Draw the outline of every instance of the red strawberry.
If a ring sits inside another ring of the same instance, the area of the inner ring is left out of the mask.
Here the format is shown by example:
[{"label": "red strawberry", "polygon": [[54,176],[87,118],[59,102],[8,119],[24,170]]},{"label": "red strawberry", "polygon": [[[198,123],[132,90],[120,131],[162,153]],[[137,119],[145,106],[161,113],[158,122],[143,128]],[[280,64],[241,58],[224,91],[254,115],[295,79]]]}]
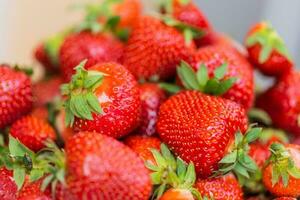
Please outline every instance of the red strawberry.
[{"label": "red strawberry", "polygon": [[15,182],[12,177],[12,173],[4,168],[0,168],[0,199],[3,200],[12,200],[16,199],[17,191],[17,186]]},{"label": "red strawberry", "polygon": [[270,158],[269,163],[263,171],[263,182],[267,190],[276,196],[281,196],[300,197],[300,146],[296,145],[290,144],[284,146],[284,145],[277,143],[273,143],[271,147],[272,156]]},{"label": "red strawberry", "polygon": [[48,103],[53,102],[54,98],[59,96],[60,92],[60,86],[63,82],[63,80],[59,77],[55,77],[48,80],[44,80],[33,85],[33,95],[35,99],[35,100],[34,104],[37,106],[42,106],[47,104]]},{"label": "red strawberry", "polygon": [[136,81],[126,68],[118,64],[114,63],[98,64],[92,67],[88,70],[84,69],[85,62],[82,62],[76,69],[77,73],[72,77],[72,81],[70,83],[63,86],[63,93],[67,98],[65,104],[67,124],[74,124],[73,128],[75,132],[86,131],[96,132],[118,138],[126,135],[135,129],[138,124],[140,116],[140,105],[139,92]]},{"label": "red strawberry", "polygon": [[16,138],[27,147],[32,150],[34,151],[38,151],[42,149],[46,145],[44,144],[48,139],[50,140],[54,140],[56,139],[56,135],[54,130],[47,122],[42,119],[37,118],[32,116],[26,116],[14,122],[10,129],[10,134],[14,137]]},{"label": "red strawberry", "polygon": [[270,156],[271,154],[269,150],[269,146],[264,144],[258,143],[252,143],[254,144],[250,144],[249,156],[254,160],[260,169],[262,169],[263,168],[266,161]]},{"label": "red strawberry", "polygon": [[0,129],[1,129],[10,124],[21,117],[31,111],[32,105],[32,93],[31,82],[29,78],[23,73],[12,69],[7,65],[0,65],[0,103],[1,101],[0,110]]},{"label": "red strawberry", "polygon": [[198,71],[203,65],[203,64],[207,67],[210,78],[213,76],[213,72],[219,67],[223,65],[227,65],[227,71],[224,77],[225,80],[231,78],[235,78],[238,80],[233,84],[232,88],[222,95],[223,97],[234,101],[243,105],[247,111],[252,105],[254,97],[254,87],[253,68],[243,56],[236,51],[221,45],[213,45],[215,46],[210,46],[199,49],[196,54],[194,54],[193,60],[191,64],[194,69]]},{"label": "red strawberry", "polygon": [[160,149],[161,142],[158,138],[154,137],[141,136],[137,135],[132,135],[134,136],[130,136],[125,139],[124,143],[128,146],[135,152],[145,161],[149,160],[150,161],[153,163],[155,163],[154,157],[153,156],[150,150],[153,149]]},{"label": "red strawberry", "polygon": [[88,61],[85,67],[88,69],[92,66],[98,63],[109,62],[119,62],[123,54],[123,44],[119,41],[109,35],[101,34],[93,34],[90,32],[83,32],[81,33],[73,34],[67,37],[63,43],[60,50],[59,56],[61,68],[64,78],[66,81],[70,80],[72,75],[75,71],[74,69],[82,60],[87,59]]},{"label": "red strawberry", "polygon": [[288,197],[280,197],[278,198],[273,199],[275,200],[298,200],[296,198]]},{"label": "red strawberry", "polygon": [[138,133],[144,135],[150,136],[156,134],[156,125],[158,114],[159,108],[162,103],[166,99],[166,95],[164,91],[158,86],[160,85],[149,83],[144,83],[146,84],[139,85],[140,93],[140,97],[142,105],[141,112],[141,122],[139,128],[135,131]]},{"label": "red strawberry", "polygon": [[36,118],[41,119],[47,122],[49,113],[47,108],[48,107],[42,106],[39,107],[33,108],[32,113],[31,111],[31,115],[35,117]]},{"label": "red strawberry", "polygon": [[262,108],[269,114],[272,120],[274,125],[279,128],[286,130],[295,135],[300,135],[300,89],[299,91],[300,85],[300,73],[295,71],[291,71],[286,73],[278,80],[276,84],[260,96],[258,98],[257,103],[258,107]]},{"label": "red strawberry", "polygon": [[110,137],[100,134],[88,132],[80,132],[67,141],[65,151],[66,149],[68,172],[67,183],[69,191],[75,195],[79,199],[133,199],[146,200],[149,198],[151,190],[151,183],[149,173],[142,161],[130,148]]},{"label": "red strawberry", "polygon": [[201,195],[210,198],[217,200],[230,199],[239,200],[243,200],[243,192],[241,186],[233,175],[227,175],[225,176],[216,178],[202,179],[204,180],[198,179],[195,185],[196,189],[197,188]]},{"label": "red strawberry", "polygon": [[188,60],[191,54],[194,50],[193,43],[187,45],[183,36],[175,29],[164,24],[158,19],[149,16],[145,16],[138,19],[130,36],[127,46],[125,46],[123,63],[133,74],[137,79],[158,80],[168,79],[174,77],[176,70],[176,65],[182,60]]},{"label": "red strawberry", "polygon": [[174,188],[167,190],[161,197],[159,200],[194,200],[194,197],[190,191],[186,189],[172,189]]},{"label": "red strawberry", "polygon": [[261,22],[252,27],[248,34],[246,38],[246,44],[249,54],[249,58],[253,63],[260,71],[266,75],[275,76],[279,76],[286,71],[289,71],[293,66],[293,62],[285,45],[283,41],[277,33],[271,26],[271,25],[265,22]]},{"label": "red strawberry", "polygon": [[[219,169],[219,167],[224,168],[220,164],[224,163],[228,156],[232,156],[236,158],[229,160],[235,162],[243,162],[239,156],[235,156],[236,150],[231,153],[233,139],[236,137],[236,145],[239,141],[250,142],[257,138],[259,130],[255,129],[246,134],[245,138],[239,133],[235,133],[239,131],[245,132],[247,128],[247,118],[244,109],[234,102],[218,97],[208,96],[196,91],[184,91],[169,98],[160,108],[159,116],[157,126],[157,130],[162,140],[180,157],[187,162],[192,161],[195,165],[197,175],[202,178],[207,178],[215,171]],[[256,170],[256,166],[247,155],[247,147],[242,145],[237,148],[244,152],[243,154],[248,163],[246,166],[250,166],[249,171]],[[228,168],[234,169],[233,162]],[[249,139],[249,135],[253,134],[253,138]],[[227,152],[231,152],[226,156]]]},{"label": "red strawberry", "polygon": [[42,181],[43,180],[39,180],[37,181],[32,183],[28,183],[24,185],[22,189],[20,190],[18,195],[17,200],[52,200],[51,196],[50,191],[49,189],[45,189],[47,190],[43,192],[41,189]]},{"label": "red strawberry", "polygon": [[198,39],[196,39],[196,42],[197,46],[201,46],[206,45],[213,43],[214,39],[215,39],[215,35],[209,22],[207,19],[198,7],[194,4],[192,0],[188,0],[184,2],[180,0],[171,0],[172,3],[170,11],[169,11],[172,16],[178,20],[182,22],[192,26],[204,32],[204,36]]}]

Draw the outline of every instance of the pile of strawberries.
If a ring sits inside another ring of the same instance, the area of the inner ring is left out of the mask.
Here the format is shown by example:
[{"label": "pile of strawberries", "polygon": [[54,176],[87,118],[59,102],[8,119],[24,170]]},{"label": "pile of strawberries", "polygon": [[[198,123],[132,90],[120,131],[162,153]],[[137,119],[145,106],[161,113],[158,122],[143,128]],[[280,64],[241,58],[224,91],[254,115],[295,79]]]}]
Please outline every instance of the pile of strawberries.
[{"label": "pile of strawberries", "polygon": [[[262,200],[266,199],[293,200],[300,196],[300,121],[300,73],[296,71],[285,44],[270,24],[262,22],[254,26],[247,34],[244,47],[223,34],[216,32],[197,6],[191,0],[164,0],[155,16],[143,15],[140,0],[106,0],[101,3],[81,6],[87,15],[79,24],[68,28],[41,43],[34,52],[35,59],[44,67],[45,73],[43,80],[33,83],[27,70],[7,64],[0,64],[0,200],[146,200],[150,199],[169,200]],[[274,85],[266,91],[255,91],[254,78],[254,67],[263,74],[274,77]]]}]

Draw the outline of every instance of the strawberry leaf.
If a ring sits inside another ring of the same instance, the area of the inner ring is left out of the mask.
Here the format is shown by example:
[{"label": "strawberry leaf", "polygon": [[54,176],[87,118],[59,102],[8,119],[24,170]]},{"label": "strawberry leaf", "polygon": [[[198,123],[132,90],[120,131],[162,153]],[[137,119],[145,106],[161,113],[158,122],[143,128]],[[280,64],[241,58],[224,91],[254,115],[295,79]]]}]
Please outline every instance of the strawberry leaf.
[{"label": "strawberry leaf", "polygon": [[10,154],[13,156],[18,157],[22,157],[27,154],[31,156],[32,157],[34,156],[34,152],[33,152],[30,150],[16,139],[10,135],[9,138],[9,146],[8,144]]},{"label": "strawberry leaf", "polygon": [[196,76],[199,86],[202,90],[203,90],[207,83],[207,82],[209,79],[207,67],[203,64],[201,64],[198,71],[197,70]]},{"label": "strawberry leaf", "polygon": [[215,78],[219,80],[223,79],[227,71],[227,67],[228,65],[229,64],[225,63],[223,64],[219,67],[215,69],[214,74]]},{"label": "strawberry leaf", "polygon": [[168,92],[169,93],[173,94],[177,93],[183,89],[179,86],[175,84],[167,83],[159,83],[159,87],[164,90]]},{"label": "strawberry leaf", "polygon": [[25,168],[19,167],[17,168],[15,168],[13,172],[13,178],[17,186],[17,187],[19,191],[22,187],[24,183],[25,179],[25,177],[26,173]]}]

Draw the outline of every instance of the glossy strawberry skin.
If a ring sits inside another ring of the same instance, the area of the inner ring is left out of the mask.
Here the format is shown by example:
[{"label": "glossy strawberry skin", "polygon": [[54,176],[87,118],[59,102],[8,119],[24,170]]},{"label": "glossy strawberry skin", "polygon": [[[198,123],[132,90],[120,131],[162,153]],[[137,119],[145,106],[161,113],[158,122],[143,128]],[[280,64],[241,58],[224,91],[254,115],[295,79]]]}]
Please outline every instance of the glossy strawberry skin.
[{"label": "glossy strawberry skin", "polygon": [[127,69],[121,65],[114,63],[106,63],[93,66],[89,69],[97,71],[106,74],[100,86],[94,92],[98,99],[103,111],[103,114],[93,114],[93,120],[88,120],[75,118],[73,129],[75,132],[84,131],[89,131],[107,135],[116,138],[118,138],[126,135],[135,129],[139,122],[140,118],[141,104],[139,96],[139,92],[136,81]]},{"label": "glossy strawberry skin", "polygon": [[145,161],[149,160],[150,161],[154,163],[155,163],[155,160],[151,151],[149,150],[154,149],[160,150],[161,140],[155,137],[142,136],[138,135],[132,135],[134,136],[129,136],[125,139],[124,143],[128,146],[135,152]]},{"label": "glossy strawberry skin", "polygon": [[43,193],[43,191],[41,191],[42,179],[39,180],[31,183],[25,183],[25,184],[18,194],[17,200],[52,200],[51,196],[50,189],[46,189]]},{"label": "glossy strawberry skin", "polygon": [[32,105],[33,99],[32,95],[32,91],[31,80],[25,74],[21,72],[17,72],[12,69],[7,65],[0,65],[0,103],[1,101],[0,110],[0,129],[1,129],[10,124],[24,115],[30,112]]},{"label": "glossy strawberry skin", "polygon": [[216,178],[203,179],[198,179],[195,185],[195,186],[198,190],[202,196],[210,197],[210,194],[216,200],[230,199],[239,200],[243,200],[243,192],[241,186],[233,175],[230,174],[225,176]]},{"label": "glossy strawberry skin", "polygon": [[33,89],[34,103],[35,106],[42,106],[47,104],[48,103],[53,102],[54,99],[60,95],[60,86],[63,82],[62,78],[60,77],[54,77],[48,80],[44,80],[33,85]]},{"label": "glossy strawberry skin", "polygon": [[198,7],[192,2],[191,1],[185,5],[184,5],[179,1],[181,0],[173,0],[172,14],[174,18],[175,18],[180,21],[199,29],[203,31],[204,31],[205,35],[201,38],[200,39],[196,39],[195,41],[198,47],[208,45],[213,43],[215,39],[215,35],[209,22],[207,19]]},{"label": "glossy strawberry skin", "polygon": [[[300,179],[297,179],[291,176],[289,177],[289,181],[287,187],[284,187],[284,186],[281,179],[280,181],[273,186],[272,185],[272,164],[269,164],[264,168],[263,173],[263,182],[267,190],[276,196],[282,196],[299,197],[300,195]],[[289,144],[285,146],[291,155],[296,167],[300,169],[300,145]]]},{"label": "glossy strawberry skin", "polygon": [[123,54],[123,44],[119,41],[115,39],[111,36],[102,34],[93,34],[89,32],[83,32],[68,36],[63,43],[60,50],[59,55],[62,73],[65,81],[69,81],[72,75],[75,71],[72,69],[76,66],[82,61],[86,59],[88,60],[85,66],[87,69],[92,66],[98,63],[109,62],[119,62]]},{"label": "glossy strawberry skin", "polygon": [[148,83],[146,83],[144,84],[139,85],[141,104],[141,119],[139,127],[135,132],[142,135],[152,136],[152,135],[156,134],[156,125],[158,114],[159,109],[160,105],[167,99],[165,92],[160,88],[158,84]]},{"label": "glossy strawberry skin", "polygon": [[253,68],[245,58],[235,50],[231,48],[227,48],[226,46],[216,45],[211,45],[200,49],[194,54],[193,59],[191,63],[194,69],[198,69],[201,64],[205,64],[211,76],[213,75],[213,71],[218,67],[227,62],[227,73],[224,78],[230,77],[234,77],[238,78],[238,79],[231,89],[223,95],[224,98],[229,99],[236,102],[242,104],[247,111],[252,105],[254,98],[254,81]]},{"label": "glossy strawberry skin", "polygon": [[[263,74],[271,76],[279,76],[283,74],[283,73],[292,69],[293,65],[293,63],[283,55],[278,52],[279,51],[273,50],[270,56],[266,62],[262,63],[259,62],[259,56],[261,52],[262,48],[260,44],[256,44],[252,46],[247,48],[249,54],[249,58],[250,60]],[[259,23],[252,27],[247,36],[248,37],[261,29],[265,29],[266,25],[265,23]]]},{"label": "glossy strawberry skin", "polygon": [[148,170],[145,167],[141,158],[128,147],[114,139],[110,137],[100,134],[88,132],[80,132],[69,140],[66,142],[67,168],[68,173],[67,182],[69,191],[79,199],[105,199],[109,200],[122,199],[148,200],[152,187]]},{"label": "glossy strawberry skin", "polygon": [[12,177],[12,173],[4,168],[0,168],[0,199],[3,200],[12,200],[16,199],[17,191],[17,186]]},{"label": "glossy strawberry skin", "polygon": [[10,134],[30,149],[37,152],[38,151],[44,147],[45,147],[45,143],[48,139],[53,141],[56,139],[56,135],[54,130],[47,122],[42,119],[37,118],[29,115],[22,118],[13,123],[10,129]]},{"label": "glossy strawberry skin", "polygon": [[277,82],[274,86],[258,97],[257,103],[258,107],[262,108],[269,114],[272,119],[274,125],[279,128],[286,130],[295,135],[300,135],[300,126],[298,121],[298,117],[300,113],[300,73],[295,71],[290,71],[292,72],[285,73]]},{"label": "glossy strawberry skin", "polygon": [[244,133],[247,128],[247,120],[244,109],[239,105],[229,100],[224,99],[220,97],[209,96],[196,91],[185,91],[171,97],[161,106],[157,125],[158,134],[165,144],[186,162],[193,161],[198,177],[204,178],[209,177],[212,173],[218,169],[218,163],[224,156],[227,152],[229,146],[232,141],[237,130],[241,130]]},{"label": "glossy strawberry skin", "polygon": [[54,65],[51,60],[47,54],[46,50],[45,52],[45,47],[43,43],[41,43],[35,48],[34,53],[34,57],[47,71],[51,72],[55,72],[59,71],[59,67]]},{"label": "glossy strawberry skin", "polygon": [[134,27],[124,51],[123,63],[137,79],[159,79],[163,80],[171,78],[176,74],[176,65],[182,60],[188,60],[194,49],[193,43],[187,46],[185,43],[184,37],[174,28],[166,26],[158,19],[148,16],[140,17]]},{"label": "glossy strawberry skin", "polygon": [[258,167],[262,169],[263,168],[266,161],[270,156],[271,154],[269,150],[269,146],[265,144],[255,143],[251,144],[250,145],[249,156],[253,159],[258,166]]}]

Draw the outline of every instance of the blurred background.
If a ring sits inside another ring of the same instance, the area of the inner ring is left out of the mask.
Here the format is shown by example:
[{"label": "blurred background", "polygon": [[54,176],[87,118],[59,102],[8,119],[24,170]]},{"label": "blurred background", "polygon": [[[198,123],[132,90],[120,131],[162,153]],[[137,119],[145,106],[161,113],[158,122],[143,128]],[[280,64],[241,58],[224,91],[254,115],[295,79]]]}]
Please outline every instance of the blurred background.
[{"label": "blurred background", "polygon": [[[29,65],[32,63],[32,49],[39,41],[58,31],[62,30],[66,25],[72,24],[79,20],[83,13],[70,11],[70,5],[82,2],[87,2],[90,0],[53,0],[49,1],[43,0],[0,0],[0,62],[18,63]],[[224,1],[218,0],[195,0],[217,30],[228,34],[239,41],[242,42],[245,35],[250,26],[260,20],[264,19],[270,21],[286,42],[289,49],[298,66],[300,66],[300,26],[298,25],[300,20],[300,0],[228,0]],[[146,12],[150,12],[153,5],[157,0],[144,0]]]}]

